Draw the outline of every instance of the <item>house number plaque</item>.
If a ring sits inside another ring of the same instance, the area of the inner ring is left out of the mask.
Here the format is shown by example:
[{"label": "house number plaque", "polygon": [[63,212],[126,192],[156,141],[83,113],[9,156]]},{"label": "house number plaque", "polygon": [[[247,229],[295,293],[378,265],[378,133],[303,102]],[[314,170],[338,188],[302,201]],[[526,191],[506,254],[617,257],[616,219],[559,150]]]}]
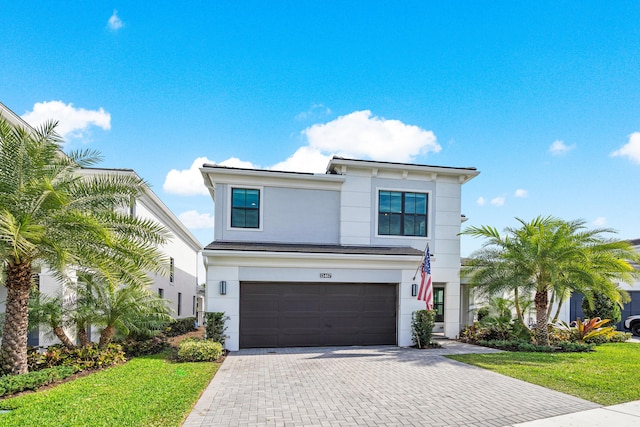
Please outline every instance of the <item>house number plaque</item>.
[{"label": "house number plaque", "polygon": [[320,273],[320,278],[323,278],[327,279],[332,277],[332,274],[330,273]]}]

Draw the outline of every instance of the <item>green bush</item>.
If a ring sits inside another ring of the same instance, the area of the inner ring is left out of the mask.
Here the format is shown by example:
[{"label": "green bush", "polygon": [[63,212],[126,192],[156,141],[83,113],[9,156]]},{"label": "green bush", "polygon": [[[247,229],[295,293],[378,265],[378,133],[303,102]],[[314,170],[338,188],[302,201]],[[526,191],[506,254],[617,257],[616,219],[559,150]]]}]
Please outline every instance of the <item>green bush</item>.
[{"label": "green bush", "polygon": [[159,334],[159,335],[148,338],[131,336],[131,335],[121,342],[119,343],[124,351],[127,358],[136,357],[146,355],[157,354],[165,350],[169,347],[166,336],[163,334]]},{"label": "green bush", "polygon": [[593,308],[589,305],[589,300],[585,297],[582,302],[582,308],[585,318],[592,319],[598,317],[602,319],[610,319],[608,323],[603,326],[612,326],[621,321],[621,311],[619,305],[606,296],[606,295],[598,293],[594,293],[592,297],[593,303]]},{"label": "green bush", "polygon": [[196,330],[195,325],[196,321],[195,317],[190,317],[188,318],[183,318],[177,319],[168,326],[165,333],[168,337],[172,337],[182,335],[192,331]]},{"label": "green bush", "polygon": [[73,366],[58,366],[50,368],[19,375],[11,375],[0,377],[0,396],[4,396],[13,394],[27,390],[35,390],[42,386],[67,378],[80,370]]},{"label": "green bush", "polygon": [[209,312],[205,314],[205,336],[206,338],[215,342],[219,342],[224,348],[226,336],[225,334],[226,328],[225,323],[228,318],[224,312]]},{"label": "green bush", "polygon": [[78,370],[93,369],[97,369],[122,363],[126,360],[122,347],[118,344],[111,343],[104,349],[99,348],[96,343],[90,346],[71,349],[67,349],[60,345],[50,346],[44,353],[40,353],[36,350],[29,350],[27,356],[28,367],[30,371],[35,371],[58,366],[72,366]]},{"label": "green bush", "polygon": [[587,343],[596,344],[596,345],[608,343],[615,343],[624,342],[628,341],[631,337],[630,333],[621,332],[617,331],[612,333],[612,334],[608,336],[604,335],[594,336],[583,340]]},{"label": "green bush", "polygon": [[413,341],[418,348],[425,348],[430,345],[435,324],[435,320],[436,310],[418,310],[413,313],[411,327],[412,325],[412,335]]},{"label": "green bush", "polygon": [[526,341],[516,340],[482,340],[477,343],[483,346],[507,351],[522,352],[583,352],[592,351],[594,346],[593,344],[584,344],[569,342],[561,342],[553,346],[536,345]]},{"label": "green bush", "polygon": [[556,345],[564,352],[586,352],[593,351],[595,344],[571,342],[560,342]]},{"label": "green bush", "polygon": [[177,356],[179,361],[184,362],[214,361],[220,358],[223,352],[223,348],[220,343],[209,340],[201,340],[193,338],[195,339],[187,339],[180,342]]}]

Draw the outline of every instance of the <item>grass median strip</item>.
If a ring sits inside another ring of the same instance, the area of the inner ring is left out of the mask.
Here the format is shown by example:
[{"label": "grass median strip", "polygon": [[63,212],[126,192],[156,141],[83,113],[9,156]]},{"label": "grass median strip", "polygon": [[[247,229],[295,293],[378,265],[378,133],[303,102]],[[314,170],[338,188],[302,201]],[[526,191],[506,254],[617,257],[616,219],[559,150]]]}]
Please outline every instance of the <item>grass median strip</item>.
[{"label": "grass median strip", "polygon": [[640,400],[640,345],[633,343],[616,343],[598,346],[594,352],[586,353],[545,353],[511,352],[484,354],[451,355],[446,357],[462,362],[490,370],[604,405],[610,405]]},{"label": "grass median strip", "polygon": [[7,426],[46,425],[54,426],[179,426],[219,367],[217,363],[170,363],[162,354],[135,358],[123,365],[107,369],[46,390],[0,401],[0,409],[10,409],[10,412],[0,413],[0,425]]}]

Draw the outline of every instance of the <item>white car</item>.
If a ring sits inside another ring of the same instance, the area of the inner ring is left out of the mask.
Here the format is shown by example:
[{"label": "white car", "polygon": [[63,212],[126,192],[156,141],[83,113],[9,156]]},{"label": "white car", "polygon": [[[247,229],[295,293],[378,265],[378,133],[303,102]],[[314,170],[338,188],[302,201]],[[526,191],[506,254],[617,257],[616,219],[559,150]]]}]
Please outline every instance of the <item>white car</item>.
[{"label": "white car", "polygon": [[627,318],[624,323],[624,327],[629,330],[631,331],[634,336],[639,336],[640,338],[640,315],[632,315]]}]

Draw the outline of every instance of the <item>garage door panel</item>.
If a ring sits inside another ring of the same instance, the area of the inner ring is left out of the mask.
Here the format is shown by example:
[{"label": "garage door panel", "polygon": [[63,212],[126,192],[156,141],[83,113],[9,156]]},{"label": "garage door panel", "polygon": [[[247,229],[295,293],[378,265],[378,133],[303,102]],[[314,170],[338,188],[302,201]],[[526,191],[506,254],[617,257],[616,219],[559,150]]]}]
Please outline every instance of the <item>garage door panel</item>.
[{"label": "garage door panel", "polygon": [[242,282],[240,288],[240,348],[260,347],[317,346],[342,345],[371,345],[396,344],[396,317],[397,293],[395,284],[354,284],[252,283]]}]

